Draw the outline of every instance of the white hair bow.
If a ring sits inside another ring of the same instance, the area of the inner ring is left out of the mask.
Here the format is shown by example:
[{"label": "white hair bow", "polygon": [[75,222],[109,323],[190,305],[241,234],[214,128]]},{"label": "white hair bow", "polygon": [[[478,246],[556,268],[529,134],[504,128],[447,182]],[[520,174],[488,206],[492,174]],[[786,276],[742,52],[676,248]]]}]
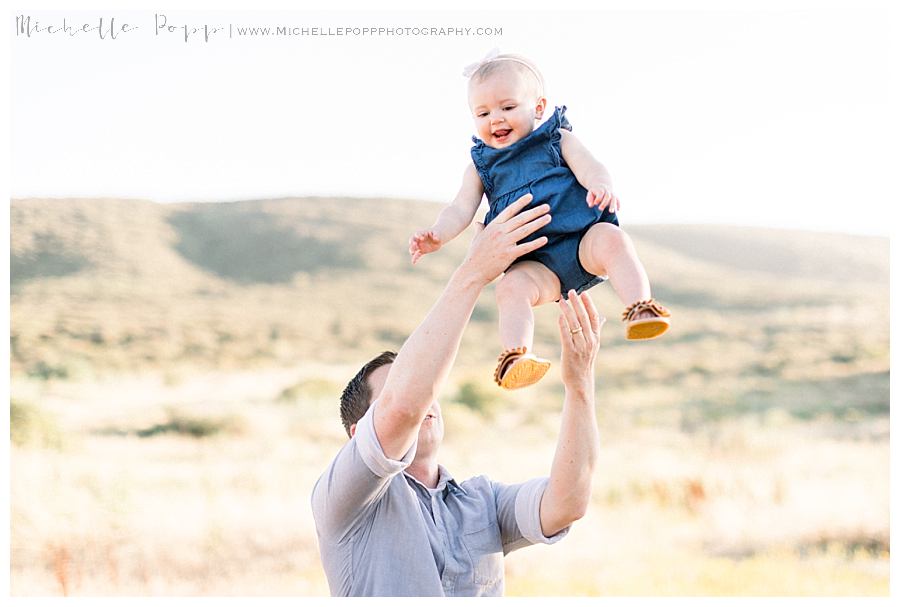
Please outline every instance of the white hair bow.
[{"label": "white hair bow", "polygon": [[469,78],[483,65],[496,58],[500,53],[499,48],[495,47],[488,52],[481,60],[470,64],[464,68],[462,75],[467,78]]}]

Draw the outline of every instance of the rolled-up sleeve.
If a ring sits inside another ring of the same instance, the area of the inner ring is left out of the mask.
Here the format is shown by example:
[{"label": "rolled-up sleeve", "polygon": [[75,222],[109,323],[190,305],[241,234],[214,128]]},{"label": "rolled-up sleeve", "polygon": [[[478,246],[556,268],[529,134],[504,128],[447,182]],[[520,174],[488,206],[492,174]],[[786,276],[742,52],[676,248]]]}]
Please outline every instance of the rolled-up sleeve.
[{"label": "rolled-up sleeve", "polygon": [[373,413],[378,401],[369,407],[366,413],[357,424],[356,431],[354,436],[360,456],[370,471],[380,478],[385,478],[399,473],[410,465],[415,455],[417,443],[415,441],[401,460],[394,460],[387,457],[384,453],[376,434],[374,426],[374,417]]},{"label": "rolled-up sleeve", "polygon": [[516,496],[515,507],[516,520],[523,536],[532,543],[542,543],[551,544],[560,540],[569,532],[569,526],[550,537],[544,536],[541,526],[540,517],[540,505],[543,494],[550,479],[546,477],[533,479],[522,484]]},{"label": "rolled-up sleeve", "polygon": [[373,412],[377,404],[376,400],[357,424],[353,438],[344,445],[314,486],[312,496],[312,511],[319,533],[334,541],[340,541],[347,536],[361,518],[362,514],[382,497],[391,479],[411,464],[415,455],[416,447],[415,442],[401,460],[390,459],[384,453],[375,433]]},{"label": "rolled-up sleeve", "polygon": [[519,484],[509,485],[492,482],[497,510],[498,519],[500,523],[504,555],[523,547],[539,543],[550,544],[555,543],[567,535],[570,528],[568,526],[549,538],[543,534],[540,521],[540,505],[543,494],[549,481],[549,477],[539,477]]}]

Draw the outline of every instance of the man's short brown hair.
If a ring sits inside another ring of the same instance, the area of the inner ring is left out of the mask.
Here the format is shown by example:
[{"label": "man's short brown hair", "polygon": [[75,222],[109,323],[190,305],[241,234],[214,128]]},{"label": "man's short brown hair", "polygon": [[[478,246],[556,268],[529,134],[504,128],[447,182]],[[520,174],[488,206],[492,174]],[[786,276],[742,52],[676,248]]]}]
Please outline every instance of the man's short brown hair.
[{"label": "man's short brown hair", "polygon": [[391,351],[385,351],[380,354],[365,364],[347,385],[341,396],[340,403],[340,410],[341,420],[346,432],[350,437],[350,426],[358,422],[368,409],[372,398],[371,388],[367,381],[372,372],[384,365],[393,363],[397,354]]}]

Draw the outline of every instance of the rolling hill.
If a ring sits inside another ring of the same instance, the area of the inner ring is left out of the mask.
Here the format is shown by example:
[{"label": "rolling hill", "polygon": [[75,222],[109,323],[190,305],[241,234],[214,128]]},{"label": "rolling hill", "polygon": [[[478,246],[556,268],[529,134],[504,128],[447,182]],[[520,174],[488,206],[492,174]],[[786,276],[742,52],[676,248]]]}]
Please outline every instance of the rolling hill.
[{"label": "rolling hill", "polygon": [[[288,365],[305,360],[355,364],[383,348],[398,348],[440,292],[455,265],[462,259],[471,234],[467,233],[413,268],[406,252],[407,237],[415,229],[429,225],[438,206],[409,200],[295,198],[210,204],[160,204],[139,200],[93,199],[18,199],[11,203],[11,334],[13,375],[71,378],[126,371]],[[621,365],[636,365],[641,373],[655,373],[638,361],[641,356],[678,356],[678,351],[719,352],[718,369],[734,357],[763,369],[789,367],[800,355],[783,364],[764,360],[780,348],[803,342],[804,349],[858,362],[886,354],[889,280],[889,242],[881,238],[719,226],[628,226],[657,294],[676,313],[672,335],[639,351],[622,340],[618,317],[622,307],[606,284],[592,290],[602,312],[611,320],[605,331],[607,346]],[[461,364],[482,365],[493,359],[498,348],[492,286],[479,301],[461,351]],[[538,310],[537,346],[552,355],[557,351],[553,309]],[[673,360],[661,366],[673,370]]]}]

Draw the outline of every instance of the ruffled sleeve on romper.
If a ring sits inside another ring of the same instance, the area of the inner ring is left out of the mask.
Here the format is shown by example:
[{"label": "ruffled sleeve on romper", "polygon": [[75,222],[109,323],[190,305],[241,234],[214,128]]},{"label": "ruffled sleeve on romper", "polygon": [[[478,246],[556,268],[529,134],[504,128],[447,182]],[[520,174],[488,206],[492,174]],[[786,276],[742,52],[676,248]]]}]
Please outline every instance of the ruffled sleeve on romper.
[{"label": "ruffled sleeve on romper", "polygon": [[485,151],[491,149],[485,145],[483,141],[476,136],[472,136],[472,140],[475,145],[471,148],[471,156],[475,167],[479,176],[480,176],[485,194],[490,201],[493,197],[493,184],[487,166],[488,159],[485,156]]},{"label": "ruffled sleeve on romper", "polygon": [[560,128],[572,132],[572,127],[565,115],[566,106],[564,105],[556,108],[552,116],[545,124],[549,126],[547,134],[549,138],[552,147],[557,156],[560,165],[565,165],[561,151],[561,137]]}]

